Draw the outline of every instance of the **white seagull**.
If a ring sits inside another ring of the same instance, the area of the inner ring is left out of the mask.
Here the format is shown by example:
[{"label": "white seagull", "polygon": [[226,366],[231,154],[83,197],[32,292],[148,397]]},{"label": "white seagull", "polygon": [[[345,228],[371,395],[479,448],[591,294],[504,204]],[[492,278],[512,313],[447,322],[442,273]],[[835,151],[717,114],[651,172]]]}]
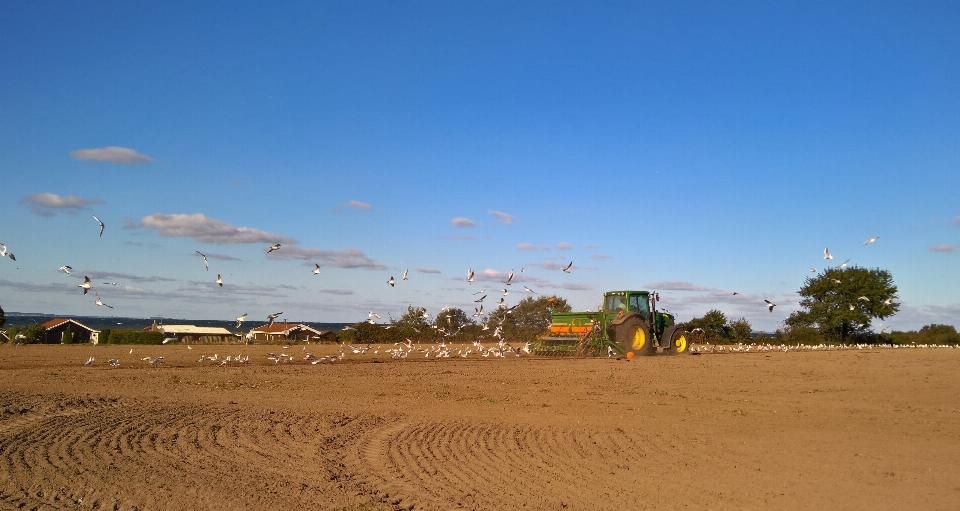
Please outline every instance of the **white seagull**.
[{"label": "white seagull", "polygon": [[482,297],[476,300],[475,299],[475,303],[480,303],[485,299],[487,295],[483,295]]},{"label": "white seagull", "polygon": [[777,305],[772,302],[768,300],[765,299],[766,305],[770,313],[771,312],[772,314],[774,307]]},{"label": "white seagull", "polygon": [[311,272],[315,275],[318,275],[322,272],[318,263],[315,263],[315,269]]},{"label": "white seagull", "polygon": [[216,282],[222,289],[223,284],[222,279],[220,274],[218,272],[217,280],[216,278]]},{"label": "white seagull", "polygon": [[864,246],[874,242],[879,239],[879,236],[875,236],[870,238],[863,243]]},{"label": "white seagull", "polygon": [[205,267],[207,271],[209,270],[209,266],[208,261],[206,255],[198,251],[196,251],[196,253],[202,256]]},{"label": "white seagull", "polygon": [[871,300],[866,296],[860,296],[859,298],[858,296],[858,300],[863,301],[870,302]]},{"label": "white seagull", "polygon": [[278,316],[282,314],[282,312],[278,313],[276,313],[269,315],[268,316],[268,327],[272,325],[274,321]]},{"label": "white seagull", "polygon": [[368,313],[368,319],[373,319],[374,317],[378,319],[380,319],[380,317],[376,312],[370,311]]},{"label": "white seagull", "polygon": [[67,265],[64,265],[59,268],[59,271],[69,274],[72,269],[73,268]]},{"label": "white seagull", "polygon": [[103,230],[104,232],[105,225],[96,215],[92,215],[93,217],[98,223],[100,227],[99,236],[103,237],[102,236]]},{"label": "white seagull", "polygon": [[526,286],[524,286],[524,289],[528,292],[535,294],[539,294],[537,293],[528,287]]},{"label": "white seagull", "polygon": [[572,267],[572,260],[568,265],[568,266],[562,269],[562,271],[569,274]]},{"label": "white seagull", "polygon": [[469,283],[473,283],[475,275],[472,269],[473,268],[469,269],[468,268],[467,279]]},{"label": "white seagull", "polygon": [[824,251],[824,259],[827,260],[832,260],[833,258],[833,257],[829,252],[828,248],[825,248]]},{"label": "white seagull", "polygon": [[245,320],[247,316],[247,312],[236,318],[237,323],[236,325],[237,330]]},{"label": "white seagull", "polygon": [[85,276],[85,282],[77,286],[83,288],[83,294],[86,295],[91,288],[91,284],[90,280],[88,276]]},{"label": "white seagull", "polygon": [[268,248],[268,254],[272,252],[280,249],[281,245],[280,244],[276,244]]},{"label": "white seagull", "polygon": [[511,270],[505,283],[507,285],[511,285],[511,282],[514,277],[514,272]]},{"label": "white seagull", "polygon": [[391,276],[389,280],[387,282],[391,287],[395,287],[395,281],[393,276]]},{"label": "white seagull", "polygon": [[0,257],[5,257],[7,252],[7,247],[2,243],[0,243]]},{"label": "white seagull", "polygon": [[113,307],[106,304],[102,302],[102,301],[97,293],[95,293],[96,297],[96,306],[105,306],[112,309]]},{"label": "white seagull", "polygon": [[405,269],[404,274],[403,272],[402,280],[408,280],[408,269]]}]

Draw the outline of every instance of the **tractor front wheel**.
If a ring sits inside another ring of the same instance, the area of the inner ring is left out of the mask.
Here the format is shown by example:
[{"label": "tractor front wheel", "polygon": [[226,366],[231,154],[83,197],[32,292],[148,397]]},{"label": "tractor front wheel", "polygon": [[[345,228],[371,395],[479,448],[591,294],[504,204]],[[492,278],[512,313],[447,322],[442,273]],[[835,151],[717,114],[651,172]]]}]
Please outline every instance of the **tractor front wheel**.
[{"label": "tractor front wheel", "polygon": [[656,353],[656,345],[654,344],[649,323],[639,317],[631,317],[615,327],[616,341],[626,352],[633,352],[639,356],[648,356]]},{"label": "tractor front wheel", "polygon": [[668,342],[664,349],[665,353],[670,354],[689,354],[692,343],[691,334],[683,329],[673,326],[665,330],[663,338]]}]

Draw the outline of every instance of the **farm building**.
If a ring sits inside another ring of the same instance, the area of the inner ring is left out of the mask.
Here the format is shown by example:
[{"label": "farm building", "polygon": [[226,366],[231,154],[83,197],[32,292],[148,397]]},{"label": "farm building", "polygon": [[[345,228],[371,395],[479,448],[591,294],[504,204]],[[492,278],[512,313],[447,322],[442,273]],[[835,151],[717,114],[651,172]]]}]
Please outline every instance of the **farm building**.
[{"label": "farm building", "polygon": [[199,343],[221,343],[233,340],[237,340],[237,335],[222,327],[200,327],[192,325],[161,325],[155,327],[155,330],[164,333],[165,338],[176,338],[178,342]]},{"label": "farm building", "polygon": [[248,337],[255,341],[275,341],[279,340],[288,341],[312,341],[316,342],[321,341],[336,341],[336,334],[328,331],[320,331],[301,323],[296,324],[292,323],[275,323],[271,325],[265,325],[252,329]]},{"label": "farm building", "polygon": [[58,344],[64,342],[64,333],[69,328],[72,338],[66,342],[79,343],[86,343],[91,342],[96,345],[98,341],[99,332],[88,327],[72,319],[64,318],[54,318],[40,325],[45,329],[43,342],[49,344]]}]

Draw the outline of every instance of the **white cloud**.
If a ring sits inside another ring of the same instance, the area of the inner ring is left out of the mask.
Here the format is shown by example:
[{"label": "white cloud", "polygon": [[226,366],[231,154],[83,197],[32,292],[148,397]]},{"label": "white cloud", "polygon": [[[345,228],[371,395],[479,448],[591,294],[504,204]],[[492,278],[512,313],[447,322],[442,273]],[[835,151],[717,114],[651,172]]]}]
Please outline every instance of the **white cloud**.
[{"label": "white cloud", "polygon": [[948,253],[950,252],[954,252],[958,245],[944,244],[945,245],[933,246],[928,249],[931,251],[940,252],[944,252]]},{"label": "white cloud", "polygon": [[957,216],[953,221],[954,224],[959,228],[960,228],[960,216]]},{"label": "white cloud", "polygon": [[359,250],[351,248],[340,251],[325,250],[318,248],[282,247],[281,249],[268,254],[267,258],[276,259],[319,260],[322,266],[327,266],[339,268],[355,269],[359,268],[375,270],[387,269],[385,265],[368,257]]},{"label": "white cloud", "polygon": [[451,220],[451,225],[455,227],[466,228],[471,228],[476,226],[476,222],[470,219],[462,217],[456,217]]},{"label": "white cloud", "polygon": [[472,235],[459,235],[455,236],[446,236],[440,237],[440,239],[457,241],[458,240],[473,240],[477,239],[477,237]]},{"label": "white cloud", "polygon": [[319,292],[325,294],[346,295],[351,295],[355,293],[351,290],[341,289],[324,289]]},{"label": "white cloud", "polygon": [[710,288],[684,281],[674,280],[668,281],[652,282],[644,285],[644,288],[649,289],[653,289],[667,291],[710,291]]},{"label": "white cloud", "polygon": [[559,270],[567,267],[568,264],[560,263],[548,259],[542,263],[530,263],[530,266],[538,267],[549,270]]},{"label": "white cloud", "polygon": [[560,250],[570,250],[574,248],[572,245],[566,242],[561,242],[556,244],[556,248]]},{"label": "white cloud", "polygon": [[347,206],[359,209],[368,210],[366,211],[372,210],[372,206],[369,204],[355,200],[351,200],[346,203]]},{"label": "white cloud", "polygon": [[[228,261],[241,261],[241,259],[229,255],[221,254],[204,252],[208,259],[212,259]],[[197,253],[195,252],[190,255],[198,257],[202,257]]]},{"label": "white cloud", "polygon": [[592,286],[585,284],[567,283],[563,283],[560,287],[564,289],[571,290],[592,290],[593,288]]},{"label": "white cloud", "polygon": [[593,249],[598,248],[596,245],[587,243],[589,244],[584,244],[584,248],[589,249]]},{"label": "white cloud", "polygon": [[590,258],[600,260],[611,259],[614,257],[608,254],[592,254],[591,253]]},{"label": "white cloud", "polygon": [[86,276],[95,281],[101,279],[105,279],[121,281],[140,282],[159,282],[163,281],[172,282],[177,280],[175,279],[153,276],[145,277],[127,273],[86,269],[79,272],[75,271],[71,274],[72,277],[79,278]]},{"label": "white cloud", "polygon": [[497,221],[502,224],[509,225],[513,224],[511,223],[517,218],[513,215],[498,211],[492,210],[491,209],[490,214],[497,218]]},{"label": "white cloud", "polygon": [[419,267],[414,270],[421,273],[436,274],[440,274],[441,272],[437,269],[430,267]]},{"label": "white cloud", "polygon": [[527,243],[519,243],[516,248],[520,250],[550,250],[548,246],[542,245],[537,246],[533,244]]},{"label": "white cloud", "polygon": [[[140,222],[139,227],[157,229],[160,235],[166,237],[189,237],[199,242],[219,244],[274,243],[295,244],[296,239],[248,227],[237,227],[217,219],[207,217],[201,213],[187,214],[168,214],[156,213],[143,217]],[[125,224],[124,228],[136,227]]]},{"label": "white cloud", "polygon": [[53,210],[61,210],[69,214],[74,214],[79,209],[83,209],[90,205],[104,203],[103,199],[95,198],[83,198],[72,195],[61,196],[53,193],[44,192],[31,195],[22,199],[20,203],[29,206],[33,213],[43,216],[52,216],[56,212]]},{"label": "white cloud", "polygon": [[81,160],[99,162],[105,162],[128,165],[136,165],[155,161],[154,159],[146,155],[141,154],[132,149],[121,147],[112,146],[96,149],[84,149],[72,151],[70,154],[74,159]]}]

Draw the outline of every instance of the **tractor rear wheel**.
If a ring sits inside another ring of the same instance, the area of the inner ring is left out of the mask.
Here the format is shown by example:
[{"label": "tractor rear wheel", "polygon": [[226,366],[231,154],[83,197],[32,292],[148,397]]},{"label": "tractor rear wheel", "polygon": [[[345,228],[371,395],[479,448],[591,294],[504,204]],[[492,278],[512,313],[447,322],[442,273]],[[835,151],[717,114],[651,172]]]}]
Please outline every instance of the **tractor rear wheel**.
[{"label": "tractor rear wheel", "polygon": [[643,356],[655,355],[656,351],[656,345],[654,344],[649,323],[640,317],[632,317],[627,319],[621,324],[615,327],[616,342],[627,352],[634,352],[636,355]]},{"label": "tractor rear wheel", "polygon": [[690,333],[677,326],[668,327],[664,332],[664,338],[667,342],[667,346],[664,347],[664,352],[668,354],[689,354],[692,342]]}]

